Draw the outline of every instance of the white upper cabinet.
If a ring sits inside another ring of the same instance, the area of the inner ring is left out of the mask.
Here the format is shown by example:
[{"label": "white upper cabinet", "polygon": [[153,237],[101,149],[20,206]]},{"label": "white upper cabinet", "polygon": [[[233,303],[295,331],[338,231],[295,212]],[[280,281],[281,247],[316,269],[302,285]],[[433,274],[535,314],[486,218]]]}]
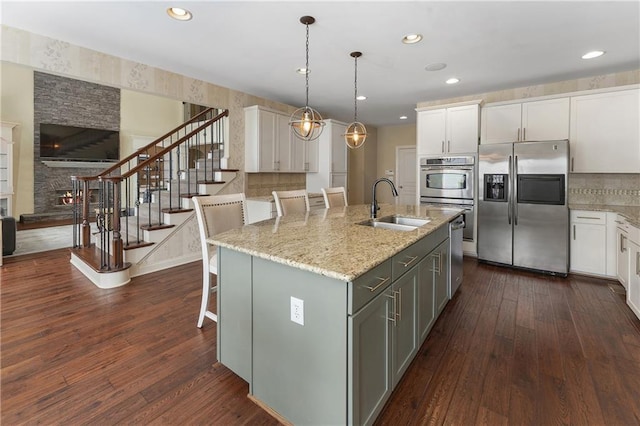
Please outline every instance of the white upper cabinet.
[{"label": "white upper cabinet", "polygon": [[306,177],[306,188],[309,193],[320,193],[322,187],[343,186],[347,188],[346,178],[348,169],[347,164],[347,148],[344,137],[348,125],[331,119],[326,119],[324,131],[316,141],[315,158],[315,170],[310,169]]},{"label": "white upper cabinet", "polygon": [[640,173],[640,89],[633,89],[571,97],[571,120],[570,133],[571,171],[589,173]]},{"label": "white upper cabinet", "polygon": [[478,145],[479,117],[479,102],[469,105],[464,105],[438,109],[419,110],[417,114],[417,148],[418,156],[427,155],[440,155],[476,153]]},{"label": "white upper cabinet", "polygon": [[525,141],[558,140],[569,138],[570,99],[566,98],[561,98],[500,105],[490,105],[482,108],[481,143],[486,144]]},{"label": "white upper cabinet", "polygon": [[318,148],[317,141],[306,142],[299,140],[293,135],[289,125],[289,116],[284,113],[257,106],[245,107],[245,172],[303,172],[317,170],[317,154]]}]

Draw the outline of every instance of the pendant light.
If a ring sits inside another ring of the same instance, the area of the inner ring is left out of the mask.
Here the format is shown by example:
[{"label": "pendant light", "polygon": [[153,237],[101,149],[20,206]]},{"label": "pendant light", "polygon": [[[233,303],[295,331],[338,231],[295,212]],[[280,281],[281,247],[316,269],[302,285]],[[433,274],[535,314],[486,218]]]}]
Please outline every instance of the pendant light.
[{"label": "pendant light", "polygon": [[324,122],[320,114],[308,105],[309,95],[309,26],[315,22],[314,18],[310,16],[304,16],[300,18],[300,22],[306,26],[306,57],[305,72],[306,96],[305,107],[297,109],[290,118],[289,123],[296,137],[304,141],[311,141],[317,139],[323,131]]},{"label": "pendant light", "polygon": [[357,96],[358,98],[357,89],[357,59],[362,56],[362,52],[355,52],[351,52],[350,56],[354,58],[355,62],[355,74],[354,85],[355,89],[354,98],[354,122],[348,125],[345,135],[345,142],[348,147],[352,149],[358,148],[362,146],[366,140],[367,134],[365,126],[361,123],[357,121]]}]

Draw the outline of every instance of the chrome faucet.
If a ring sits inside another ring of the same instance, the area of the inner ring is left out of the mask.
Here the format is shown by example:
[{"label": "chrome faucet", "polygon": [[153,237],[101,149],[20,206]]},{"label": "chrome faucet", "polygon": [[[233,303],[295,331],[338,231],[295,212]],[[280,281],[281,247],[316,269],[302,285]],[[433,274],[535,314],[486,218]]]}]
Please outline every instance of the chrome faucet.
[{"label": "chrome faucet", "polygon": [[384,181],[388,183],[391,187],[392,193],[394,197],[398,197],[398,193],[396,188],[392,181],[386,178],[379,178],[374,182],[372,191],[373,193],[372,197],[371,210],[371,219],[375,219],[377,216],[377,212],[379,209],[376,198],[376,188],[378,183]]}]

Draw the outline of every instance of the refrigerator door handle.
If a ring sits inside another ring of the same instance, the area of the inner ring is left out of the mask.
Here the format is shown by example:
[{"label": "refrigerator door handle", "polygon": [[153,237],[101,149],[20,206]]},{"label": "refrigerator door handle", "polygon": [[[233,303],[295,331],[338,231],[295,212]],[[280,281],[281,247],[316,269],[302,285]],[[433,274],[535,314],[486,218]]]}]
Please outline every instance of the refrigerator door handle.
[{"label": "refrigerator door handle", "polygon": [[514,225],[517,226],[518,224],[518,217],[517,194],[517,188],[518,166],[518,157],[516,154],[515,159],[514,166],[512,176],[513,174],[513,188],[514,192],[512,202],[513,207],[514,211],[513,213],[514,217]]},{"label": "refrigerator door handle", "polygon": [[[511,192],[511,188],[507,187],[507,191],[508,219],[508,224],[511,225],[511,196],[512,196]],[[509,184],[510,187],[511,185],[512,158],[511,154],[508,158]]]}]

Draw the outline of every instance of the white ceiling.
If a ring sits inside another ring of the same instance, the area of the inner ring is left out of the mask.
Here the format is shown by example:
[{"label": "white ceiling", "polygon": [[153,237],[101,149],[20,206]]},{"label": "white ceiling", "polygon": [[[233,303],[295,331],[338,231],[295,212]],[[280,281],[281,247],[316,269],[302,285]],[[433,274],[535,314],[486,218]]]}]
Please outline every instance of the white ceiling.
[{"label": "white ceiling", "polygon": [[[348,122],[353,120],[354,62],[349,53],[356,50],[364,53],[358,61],[358,91],[369,98],[358,103],[358,121],[378,126],[415,122],[415,103],[640,68],[640,1],[488,2],[362,1],[358,2],[264,1],[194,1],[152,2],[128,1],[39,2],[2,0],[0,20],[3,24],[259,96],[296,106],[304,106],[304,77],[295,72],[305,61],[305,26],[298,21],[302,15],[312,15],[317,22],[310,26],[310,105],[329,117]],[[195,15],[191,21],[181,22],[170,19],[165,12],[170,5],[189,9]],[[406,33],[420,33],[425,37],[420,44],[403,45],[401,39]],[[581,59],[582,54],[593,49],[606,50],[606,55],[589,61]],[[447,63],[445,70],[429,73],[424,66],[438,62]],[[452,75],[462,80],[456,85],[447,85],[443,82]],[[399,115],[408,115],[409,121],[399,121]]]}]

